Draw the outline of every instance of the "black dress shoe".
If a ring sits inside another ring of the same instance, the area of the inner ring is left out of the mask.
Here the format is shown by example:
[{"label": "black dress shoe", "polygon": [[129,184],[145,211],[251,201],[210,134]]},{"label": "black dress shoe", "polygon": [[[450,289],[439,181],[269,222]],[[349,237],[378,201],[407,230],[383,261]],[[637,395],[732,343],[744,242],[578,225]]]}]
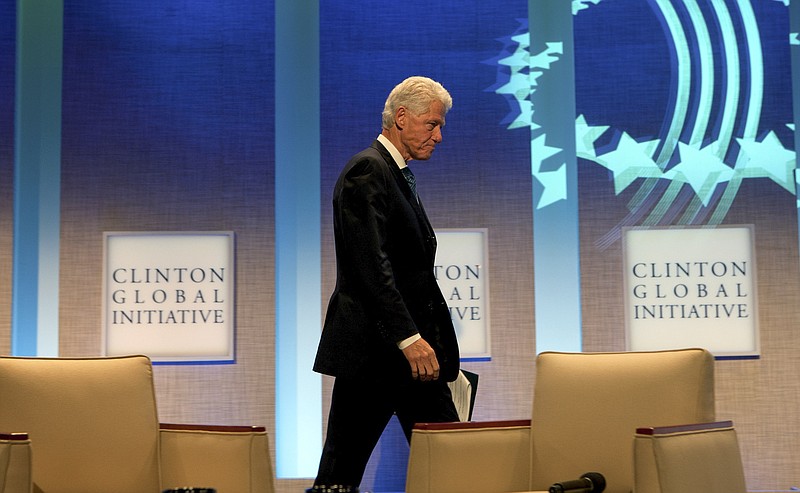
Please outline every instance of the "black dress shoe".
[{"label": "black dress shoe", "polygon": [[360,493],[357,487],[342,485],[314,485],[312,488],[306,489],[306,493]]}]

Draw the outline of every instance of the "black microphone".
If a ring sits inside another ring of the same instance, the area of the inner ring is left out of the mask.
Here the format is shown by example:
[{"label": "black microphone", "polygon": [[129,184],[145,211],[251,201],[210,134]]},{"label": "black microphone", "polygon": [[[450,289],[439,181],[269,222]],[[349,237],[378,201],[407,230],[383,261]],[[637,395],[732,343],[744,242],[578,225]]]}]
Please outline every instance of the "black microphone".
[{"label": "black microphone", "polygon": [[549,493],[601,493],[606,488],[606,481],[602,474],[595,472],[587,472],[582,475],[580,479],[554,483],[549,489]]}]

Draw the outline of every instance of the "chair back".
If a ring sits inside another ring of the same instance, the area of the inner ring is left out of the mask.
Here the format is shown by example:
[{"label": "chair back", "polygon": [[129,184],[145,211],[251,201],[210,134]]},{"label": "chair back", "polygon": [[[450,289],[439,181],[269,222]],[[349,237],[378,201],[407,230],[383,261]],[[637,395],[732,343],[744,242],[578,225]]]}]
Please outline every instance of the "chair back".
[{"label": "chair back", "polygon": [[34,491],[41,493],[126,493],[159,492],[159,433],[151,363],[146,356],[111,358],[34,358],[0,357],[0,430],[28,433],[32,444]]},{"label": "chair back", "polygon": [[667,351],[610,353],[566,353],[546,352],[539,355],[536,364],[536,377],[532,415],[531,464],[531,490],[546,490],[555,482],[578,478],[586,472],[599,472],[607,479],[606,493],[630,493],[633,489],[633,438],[637,428],[649,426],[664,426],[714,421],[714,357],[703,348]]}]

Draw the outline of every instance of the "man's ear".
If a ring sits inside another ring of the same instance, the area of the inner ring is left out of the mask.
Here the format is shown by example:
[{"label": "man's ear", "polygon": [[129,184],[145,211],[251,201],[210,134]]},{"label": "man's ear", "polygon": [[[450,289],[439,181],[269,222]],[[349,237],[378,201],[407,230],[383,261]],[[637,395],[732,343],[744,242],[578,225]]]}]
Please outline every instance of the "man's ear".
[{"label": "man's ear", "polygon": [[405,127],[407,112],[406,108],[400,105],[395,112],[395,126],[400,130]]}]

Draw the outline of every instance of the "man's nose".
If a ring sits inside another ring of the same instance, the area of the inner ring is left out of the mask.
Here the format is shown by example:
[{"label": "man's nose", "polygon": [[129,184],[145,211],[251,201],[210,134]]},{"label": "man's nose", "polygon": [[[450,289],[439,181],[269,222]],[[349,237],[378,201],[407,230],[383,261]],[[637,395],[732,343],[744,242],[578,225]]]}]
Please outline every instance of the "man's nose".
[{"label": "man's nose", "polygon": [[437,126],[434,130],[432,138],[436,143],[440,143],[443,139],[441,128]]}]

